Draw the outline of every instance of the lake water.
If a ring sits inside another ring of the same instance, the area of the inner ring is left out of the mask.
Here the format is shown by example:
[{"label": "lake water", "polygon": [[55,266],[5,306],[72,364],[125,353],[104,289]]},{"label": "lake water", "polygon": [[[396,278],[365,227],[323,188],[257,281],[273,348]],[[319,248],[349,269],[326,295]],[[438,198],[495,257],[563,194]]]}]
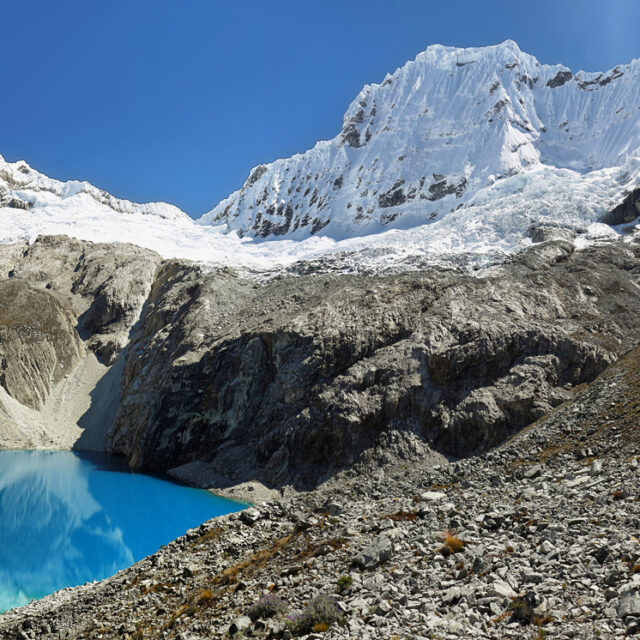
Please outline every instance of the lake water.
[{"label": "lake water", "polygon": [[186,531],[210,518],[242,509],[245,505],[214,496],[208,492],[187,487],[159,478],[132,472],[119,460],[109,456],[45,451],[0,451],[0,612],[42,597],[59,589],[105,578],[143,558]]}]

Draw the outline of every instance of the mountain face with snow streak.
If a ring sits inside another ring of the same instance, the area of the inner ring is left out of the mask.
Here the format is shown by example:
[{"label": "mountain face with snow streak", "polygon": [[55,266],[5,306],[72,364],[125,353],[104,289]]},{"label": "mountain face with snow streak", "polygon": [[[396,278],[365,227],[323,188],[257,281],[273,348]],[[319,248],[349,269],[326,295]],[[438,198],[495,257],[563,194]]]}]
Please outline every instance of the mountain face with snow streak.
[{"label": "mountain face with snow streak", "polygon": [[0,206],[21,209],[39,208],[49,206],[56,206],[72,210],[75,206],[86,207],[88,197],[92,206],[118,213],[130,214],[153,215],[168,220],[188,219],[187,215],[175,206],[160,202],[140,204],[117,198],[85,181],[72,180],[64,182],[50,178],[33,169],[24,161],[9,163],[0,155]]},{"label": "mountain face with snow streak", "polygon": [[314,233],[347,239],[395,228],[431,227],[435,245],[451,249],[471,231],[467,246],[473,251],[475,236],[492,245],[518,230],[523,235],[528,223],[542,222],[571,226],[595,223],[640,183],[640,59],[603,73],[572,72],[564,66],[545,66],[509,41],[492,47],[460,49],[434,45],[378,84],[366,85],[348,108],[340,134],[332,140],[319,142],[307,152],[253,168],[245,184],[200,219],[201,224],[221,224],[242,236],[303,239]]}]

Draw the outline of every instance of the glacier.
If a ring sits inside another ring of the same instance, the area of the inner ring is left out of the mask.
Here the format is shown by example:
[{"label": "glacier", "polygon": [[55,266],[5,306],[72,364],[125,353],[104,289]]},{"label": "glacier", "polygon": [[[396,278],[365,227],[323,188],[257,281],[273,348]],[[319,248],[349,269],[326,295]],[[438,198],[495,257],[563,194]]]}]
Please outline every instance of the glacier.
[{"label": "glacier", "polygon": [[305,261],[332,261],[344,268],[384,268],[390,265],[485,264],[530,245],[529,230],[536,225],[549,225],[576,231],[578,246],[619,235],[621,230],[602,223],[602,217],[640,186],[640,59],[604,72],[574,72],[561,65],[543,65],[510,40],[499,45],[465,49],[433,45],[378,84],[366,85],[347,109],[341,131],[332,141],[321,141],[306,152],[252,168],[244,185],[196,221],[174,206],[158,202],[141,205],[118,199],[83,181],[58,182],[40,174],[24,162],[9,163],[0,158],[0,242],[31,240],[40,234],[64,234],[87,240],[131,242],[158,251],[161,255],[249,269],[267,270]]}]

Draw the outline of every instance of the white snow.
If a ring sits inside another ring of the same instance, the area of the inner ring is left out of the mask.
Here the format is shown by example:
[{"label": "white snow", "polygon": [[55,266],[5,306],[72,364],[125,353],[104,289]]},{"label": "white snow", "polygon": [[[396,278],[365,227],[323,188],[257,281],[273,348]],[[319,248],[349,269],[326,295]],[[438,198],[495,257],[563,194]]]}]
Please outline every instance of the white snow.
[{"label": "white snow", "polygon": [[530,244],[525,231],[535,222],[580,229],[579,246],[617,233],[597,220],[640,184],[640,59],[602,74],[579,72],[568,78],[567,67],[543,65],[509,41],[493,47],[462,49],[434,45],[377,85],[366,85],[347,110],[342,132],[332,141],[322,141],[306,152],[253,169],[245,185],[196,222],[178,209],[165,203],[137,204],[118,199],[85,182],[60,182],[39,174],[23,162],[7,163],[0,156],[0,200],[14,197],[30,203],[30,210],[0,207],[0,243],[34,239],[38,234],[65,234],[86,240],[131,242],[158,251],[161,255],[232,266],[268,270],[303,260],[338,255],[375,269],[419,257],[436,263],[460,255],[477,261],[518,250]]}]

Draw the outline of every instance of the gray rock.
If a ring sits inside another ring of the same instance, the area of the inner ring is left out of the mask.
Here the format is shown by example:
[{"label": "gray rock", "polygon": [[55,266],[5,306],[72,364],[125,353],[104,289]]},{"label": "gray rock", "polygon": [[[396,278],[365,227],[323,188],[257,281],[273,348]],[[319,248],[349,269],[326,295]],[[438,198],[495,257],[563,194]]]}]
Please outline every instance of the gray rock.
[{"label": "gray rock", "polygon": [[490,587],[488,591],[490,595],[493,595],[502,598],[515,598],[517,594],[513,589],[507,582],[500,580],[495,580]]},{"label": "gray rock", "polygon": [[541,465],[534,465],[528,469],[524,473],[524,477],[530,480],[539,477],[543,473],[544,469]]},{"label": "gray rock", "polygon": [[603,466],[603,462],[600,460],[595,460],[590,464],[589,468],[589,472],[591,476],[595,476],[600,474],[602,472]]},{"label": "gray rock", "polygon": [[620,597],[620,601],[617,608],[617,612],[620,617],[624,619],[630,616],[640,616],[640,588],[635,587],[622,593]]},{"label": "gray rock", "polygon": [[460,588],[456,587],[451,587],[446,591],[442,597],[442,602],[447,605],[452,605],[459,601],[462,595]]},{"label": "gray rock", "polygon": [[248,525],[252,525],[256,523],[262,516],[261,512],[255,508],[250,508],[243,510],[240,514],[240,518],[244,523]]},{"label": "gray rock", "polygon": [[229,635],[241,634],[247,629],[251,626],[252,622],[248,616],[240,616],[233,621],[229,627]]},{"label": "gray rock", "polygon": [[352,564],[363,569],[373,569],[385,562],[392,556],[393,550],[393,544],[386,534],[380,534],[368,545],[364,548],[352,558]]},{"label": "gray rock", "polygon": [[446,498],[446,494],[442,492],[431,491],[427,491],[420,494],[420,499],[424,501],[431,502],[436,502]]}]

